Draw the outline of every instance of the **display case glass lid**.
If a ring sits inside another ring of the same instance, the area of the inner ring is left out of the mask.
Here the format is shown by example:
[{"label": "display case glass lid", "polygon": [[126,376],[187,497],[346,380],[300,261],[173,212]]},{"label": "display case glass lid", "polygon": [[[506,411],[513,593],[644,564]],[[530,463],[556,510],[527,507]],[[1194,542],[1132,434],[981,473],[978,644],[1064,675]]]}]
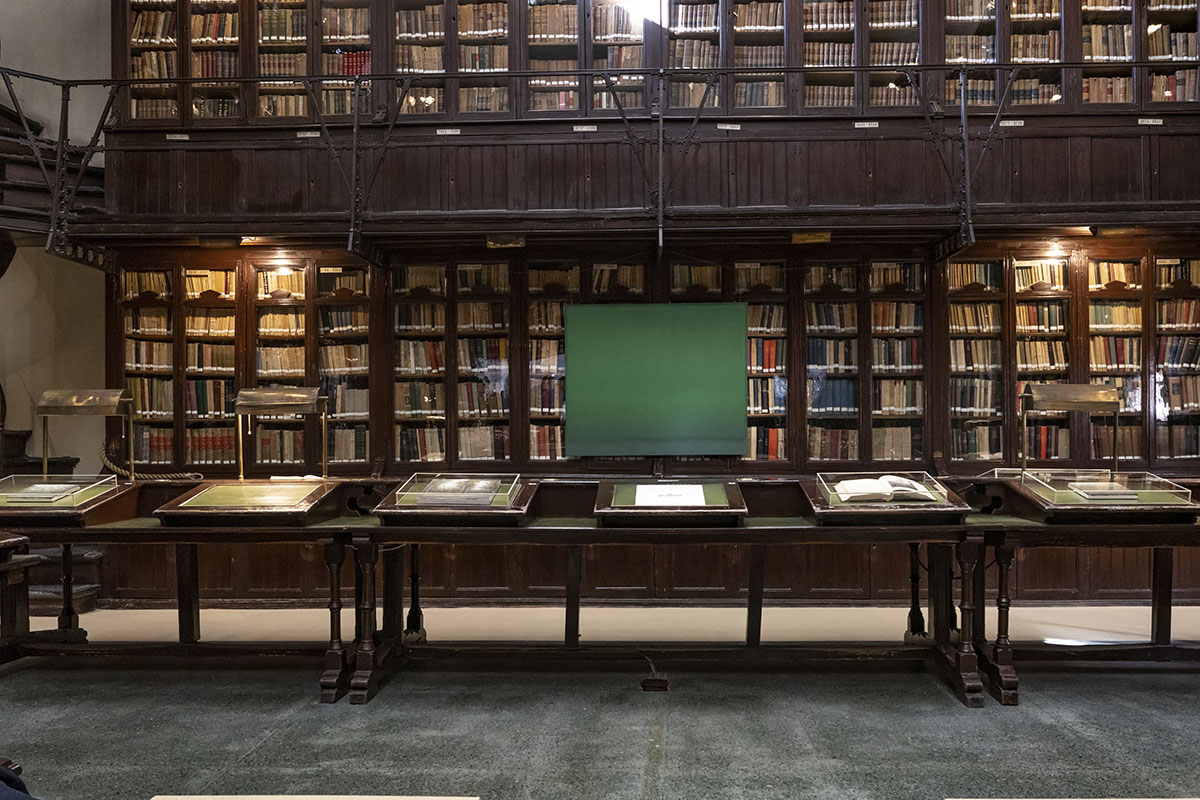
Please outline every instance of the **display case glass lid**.
[{"label": "display case glass lid", "polygon": [[1093,506],[1130,505],[1188,505],[1191,501],[1191,492],[1184,487],[1148,472],[1116,472],[1092,469],[1047,469],[1026,471],[1016,479],[1022,486],[1036,494],[1048,503],[1057,506]]},{"label": "display case glass lid", "polygon": [[515,500],[520,483],[520,475],[433,473],[416,473],[401,485],[395,492],[395,505],[417,507],[510,507]]},{"label": "display case glass lid", "polygon": [[861,472],[817,473],[817,487],[830,506],[845,506],[864,507],[874,505],[903,505],[922,506],[948,503],[948,491],[940,482],[926,472]]},{"label": "display case glass lid", "polygon": [[75,508],[103,496],[117,487],[116,476],[80,475],[13,475],[0,479],[0,508]]},{"label": "display case glass lid", "polygon": [[656,508],[660,507],[681,508],[724,508],[729,506],[730,500],[726,480],[709,480],[692,478],[677,480],[635,480],[614,482],[611,503],[612,508]]}]

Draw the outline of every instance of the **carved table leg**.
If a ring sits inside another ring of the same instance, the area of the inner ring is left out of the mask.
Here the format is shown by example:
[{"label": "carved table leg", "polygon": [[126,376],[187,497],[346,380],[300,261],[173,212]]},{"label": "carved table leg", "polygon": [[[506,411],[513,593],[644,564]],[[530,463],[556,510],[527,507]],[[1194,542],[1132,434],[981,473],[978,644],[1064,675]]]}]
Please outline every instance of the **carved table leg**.
[{"label": "carved table leg", "polygon": [[375,571],[378,548],[372,541],[355,539],[353,545],[355,552],[357,576],[360,589],[357,610],[357,639],[353,673],[350,684],[350,701],[353,705],[366,703],[377,690],[380,674],[376,667],[376,616]]},{"label": "carved table leg", "polygon": [[409,644],[423,644],[426,640],[426,633],[423,621],[423,613],[420,601],[420,545],[414,544],[409,546],[410,552],[410,606],[404,633],[404,643]]},{"label": "carved table leg", "polygon": [[176,581],[179,639],[181,643],[190,644],[198,642],[200,638],[199,567],[198,558],[198,546],[194,544],[178,544],[175,549]]},{"label": "carved table leg", "polygon": [[59,643],[85,643],[87,639],[87,631],[79,627],[79,617],[73,603],[74,580],[73,575],[73,546],[65,543],[62,547],[62,572],[61,576],[62,604],[57,620],[57,629],[52,633],[38,634],[37,638],[43,641]]},{"label": "carved table leg", "polygon": [[928,601],[931,627],[935,645],[941,646],[950,643],[950,632],[953,625],[951,618],[953,611],[951,546],[946,544],[936,544],[930,543],[927,548],[929,587]]},{"label": "carved table leg", "polygon": [[403,569],[402,546],[393,545],[383,549],[381,574],[383,602],[382,636],[386,640],[393,640],[402,635],[403,619],[403,599],[402,595],[403,579]]},{"label": "carved table leg", "polygon": [[341,611],[343,606],[341,598],[341,568],[345,558],[345,544],[339,541],[332,541],[325,544],[325,559],[329,574],[330,610],[330,639],[325,658],[325,669],[320,681],[320,703],[334,703],[348,691],[350,659],[343,643],[342,636]]},{"label": "carved table leg", "polygon": [[908,626],[904,636],[904,644],[928,644],[930,640],[929,634],[926,629],[925,618],[922,612],[920,596],[921,586],[921,574],[920,547],[919,543],[909,543],[910,571],[910,607],[908,617]]},{"label": "carved table leg", "polygon": [[1009,636],[1011,599],[1010,590],[1010,577],[1015,555],[1015,547],[1000,545],[994,549],[998,571],[998,591],[996,604],[998,612],[996,638],[991,648],[984,647],[979,650],[981,670],[987,678],[990,691],[1002,705],[1018,705],[1018,679],[1013,663],[1012,647]]},{"label": "carved table leg", "polygon": [[566,595],[564,642],[565,646],[571,648],[578,647],[580,640],[580,609],[582,574],[582,545],[567,545],[566,550],[566,579],[565,583]]},{"label": "carved table leg", "polygon": [[1172,640],[1173,567],[1173,547],[1154,547],[1152,558],[1152,623],[1151,640],[1152,644],[1164,648],[1170,648]]},{"label": "carved table leg", "polygon": [[982,707],[984,700],[983,691],[973,639],[976,568],[983,548],[982,542],[965,540],[957,545],[957,558],[961,574],[960,600],[959,604],[962,630],[957,645],[940,644],[939,653],[947,670],[947,676],[961,701],[969,707]]},{"label": "carved table leg", "polygon": [[750,556],[748,590],[747,620],[746,631],[746,644],[750,647],[758,647],[761,642],[762,617],[765,580],[766,546],[762,544],[755,544],[750,546]]}]

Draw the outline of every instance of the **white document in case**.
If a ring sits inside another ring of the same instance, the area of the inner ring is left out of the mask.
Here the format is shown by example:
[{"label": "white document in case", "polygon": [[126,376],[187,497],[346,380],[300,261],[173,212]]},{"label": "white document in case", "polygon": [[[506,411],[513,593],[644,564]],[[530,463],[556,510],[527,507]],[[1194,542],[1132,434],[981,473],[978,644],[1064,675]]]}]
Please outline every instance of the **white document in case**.
[{"label": "white document in case", "polygon": [[635,505],[641,507],[706,506],[702,484],[649,484],[636,486]]}]

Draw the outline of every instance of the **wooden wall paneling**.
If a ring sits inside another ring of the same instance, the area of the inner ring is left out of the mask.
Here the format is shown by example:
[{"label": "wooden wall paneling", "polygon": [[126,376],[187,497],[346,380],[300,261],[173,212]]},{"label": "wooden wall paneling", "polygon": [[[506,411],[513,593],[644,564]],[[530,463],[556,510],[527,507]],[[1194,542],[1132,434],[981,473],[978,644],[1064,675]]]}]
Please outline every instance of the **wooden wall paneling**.
[{"label": "wooden wall paneling", "polygon": [[723,151],[727,144],[722,141],[706,141],[697,139],[692,142],[686,153],[681,152],[681,145],[668,145],[665,149],[665,179],[667,186],[667,202],[669,207],[715,207],[723,205],[726,197],[726,171],[723,167]]},{"label": "wooden wall paneling", "polygon": [[[293,148],[268,151],[255,150],[245,151],[240,174],[241,184],[239,188],[245,211],[252,213],[302,213],[305,209],[305,182],[298,176],[303,176],[306,159],[305,149]],[[280,180],[280,176],[292,176],[298,178],[293,180]]]},{"label": "wooden wall paneling", "polygon": [[1015,597],[1021,600],[1047,600],[1074,601],[1087,599],[1090,595],[1087,548],[1027,548],[1018,550],[1017,559],[1018,566],[1015,587]]},{"label": "wooden wall paneling", "polygon": [[451,179],[455,187],[454,210],[487,210],[504,209],[508,207],[509,159],[509,147],[502,145],[454,146],[448,155],[454,166],[454,175]]},{"label": "wooden wall paneling", "polygon": [[[804,547],[795,545],[767,545],[766,550],[764,585],[764,596],[768,598],[798,598],[802,592],[802,579],[805,575],[807,551]],[[747,576],[740,576],[740,586],[748,584]]]},{"label": "wooden wall paneling", "polygon": [[[424,545],[419,548],[419,568],[422,594],[432,597],[449,597],[452,593],[451,580],[452,546]],[[406,561],[406,570],[411,570],[411,561],[412,553],[411,548]],[[409,572],[405,571],[405,591],[408,591]]]},{"label": "wooden wall paneling", "polygon": [[861,544],[822,544],[797,546],[805,550],[804,564],[807,568],[803,576],[802,596],[809,599],[848,600],[866,600],[870,595],[870,546]]},{"label": "wooden wall paneling", "polygon": [[[316,144],[304,149],[305,170],[302,174],[308,177],[305,210],[311,213],[346,211],[350,206],[350,191],[326,146],[318,140]],[[348,148],[342,150],[339,157],[348,180],[352,173],[352,154]]]},{"label": "wooden wall paneling", "polygon": [[1070,198],[1072,203],[1087,203],[1093,199],[1092,194],[1093,183],[1091,178],[1093,169],[1092,146],[1092,136],[1074,136],[1069,138],[1070,146]]},{"label": "wooden wall paneling", "polygon": [[[1008,202],[1008,191],[1011,183],[1005,177],[1011,173],[1008,164],[1014,141],[1002,135],[997,135],[992,142],[983,156],[983,141],[972,139],[969,149],[971,156],[972,182],[972,195],[977,205],[1000,204]],[[935,152],[930,152],[929,157],[935,162],[932,166],[935,176],[940,176],[943,189],[940,195],[942,203],[949,202],[953,197],[953,191],[949,181]],[[949,163],[954,164],[953,160],[948,159]]]},{"label": "wooden wall paneling", "polygon": [[[591,155],[589,188],[590,196],[589,208],[640,209],[650,204],[649,190],[632,145],[627,141],[607,141],[591,145],[588,149]],[[656,173],[657,151],[648,145],[642,149],[642,156],[652,181]]]},{"label": "wooden wall paneling", "polygon": [[713,544],[709,545],[665,545],[656,547],[654,552],[657,581],[656,597],[664,598],[681,597],[695,598],[704,597],[736,597],[741,580],[737,576],[739,572],[737,565],[741,560],[738,546]]},{"label": "wooden wall paneling", "polygon": [[315,545],[300,545],[289,543],[275,544],[253,544],[235,546],[234,557],[241,579],[236,587],[239,596],[251,598],[258,597],[311,597],[315,595],[315,578],[319,565],[324,566],[324,557]]},{"label": "wooden wall paneling", "polygon": [[1145,173],[1143,169],[1145,136],[1092,136],[1091,140],[1092,168],[1090,172],[1091,198],[1092,202],[1124,202],[1145,200]]},{"label": "wooden wall paneling", "polygon": [[1016,157],[1013,173],[1013,193],[1015,202],[1049,204],[1070,202],[1070,169],[1071,159],[1069,139],[1062,137],[1030,137],[1014,140]]},{"label": "wooden wall paneling", "polygon": [[159,149],[155,150],[133,150],[125,152],[122,163],[124,169],[119,178],[123,187],[117,196],[121,204],[113,209],[117,214],[146,215],[165,215],[182,213],[176,206],[181,187],[177,151]]},{"label": "wooden wall paneling", "polygon": [[875,192],[873,206],[919,205],[931,202],[926,195],[925,181],[917,178],[923,171],[927,146],[923,140],[914,138],[876,139],[872,143],[873,167],[867,172],[873,177]]},{"label": "wooden wall paneling", "polygon": [[515,555],[518,548],[495,545],[456,545],[451,549],[448,587],[452,596],[460,598],[473,597],[486,597],[519,596],[517,590],[523,582],[518,573],[519,565]]},{"label": "wooden wall paneling", "polygon": [[104,596],[117,599],[135,598],[156,599],[175,597],[174,549],[168,545],[110,545],[105,548],[102,576]]},{"label": "wooden wall paneling", "polygon": [[730,168],[731,206],[738,208],[743,207],[784,206],[788,204],[788,188],[792,179],[791,163],[788,157],[788,142],[779,140],[730,140],[727,145],[730,155]]},{"label": "wooden wall paneling", "polygon": [[511,548],[518,567],[517,574],[523,577],[519,590],[523,596],[534,597],[562,597],[565,593],[565,576],[567,553],[567,546],[553,545],[531,545]]},{"label": "wooden wall paneling", "polygon": [[1150,599],[1151,548],[1088,548],[1089,561],[1088,567],[1092,577],[1090,594],[1087,599],[1106,600]]},{"label": "wooden wall paneling", "polygon": [[608,545],[586,547],[584,551],[582,596],[589,598],[650,598],[656,596],[654,547],[647,545]]},{"label": "wooden wall paneling", "polygon": [[807,142],[809,185],[809,206],[864,206],[867,202],[867,188],[865,183],[868,141],[864,140],[820,140]]},{"label": "wooden wall paneling", "polygon": [[524,158],[523,170],[514,188],[525,197],[522,208],[535,209],[578,209],[580,200],[580,188],[579,177],[582,158],[580,145],[568,143],[555,143],[524,146],[515,146],[509,149],[522,154]]},{"label": "wooden wall paneling", "polygon": [[1155,137],[1158,144],[1158,155],[1156,171],[1159,190],[1156,199],[1163,201],[1175,201],[1194,200],[1200,197],[1200,181],[1197,181],[1193,169],[1187,169],[1186,165],[1200,163],[1200,134],[1186,134],[1184,135],[1161,135]]},{"label": "wooden wall paneling", "polygon": [[239,545],[214,544],[198,546],[199,576],[201,597],[236,597],[236,577],[241,573],[235,567]]},{"label": "wooden wall paneling", "polygon": [[1173,584],[1174,596],[1181,599],[1193,599],[1200,598],[1200,547],[1181,547],[1175,548],[1174,563],[1174,580]]},{"label": "wooden wall paneling", "polygon": [[874,544],[869,546],[870,552],[870,599],[875,600],[900,601],[909,599],[911,590],[909,548],[907,544]]},{"label": "wooden wall paneling", "polygon": [[447,211],[446,189],[448,177],[441,147],[416,141],[407,141],[401,146],[393,145],[386,150],[376,183],[368,200],[368,209],[375,212],[398,211]]},{"label": "wooden wall paneling", "polygon": [[793,177],[788,186],[787,205],[792,208],[799,208],[809,205],[808,143],[801,141],[788,142],[786,153],[789,175]]},{"label": "wooden wall paneling", "polygon": [[242,193],[242,165],[246,151],[222,149],[193,151],[182,151],[182,176],[181,197],[183,213],[209,215],[228,214],[246,210],[247,202]]}]

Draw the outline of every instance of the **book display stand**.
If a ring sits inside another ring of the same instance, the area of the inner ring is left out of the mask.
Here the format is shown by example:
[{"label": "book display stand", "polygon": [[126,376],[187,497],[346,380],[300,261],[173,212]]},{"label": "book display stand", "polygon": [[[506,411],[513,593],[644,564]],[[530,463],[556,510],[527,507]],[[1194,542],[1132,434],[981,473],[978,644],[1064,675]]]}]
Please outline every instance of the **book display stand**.
[{"label": "book display stand", "polygon": [[736,526],[748,511],[736,481],[719,479],[682,479],[654,480],[600,481],[593,512],[602,525],[624,527],[686,526]]},{"label": "book display stand", "polygon": [[951,490],[925,472],[882,473],[878,472],[853,472],[849,473],[818,473],[815,479],[802,479],[801,483],[818,523],[823,525],[902,524],[962,524],[964,515],[972,509]]},{"label": "book display stand", "polygon": [[373,511],[385,525],[517,525],[527,517],[538,483],[523,480],[520,475],[500,475],[445,473],[417,473],[392,492]]}]

